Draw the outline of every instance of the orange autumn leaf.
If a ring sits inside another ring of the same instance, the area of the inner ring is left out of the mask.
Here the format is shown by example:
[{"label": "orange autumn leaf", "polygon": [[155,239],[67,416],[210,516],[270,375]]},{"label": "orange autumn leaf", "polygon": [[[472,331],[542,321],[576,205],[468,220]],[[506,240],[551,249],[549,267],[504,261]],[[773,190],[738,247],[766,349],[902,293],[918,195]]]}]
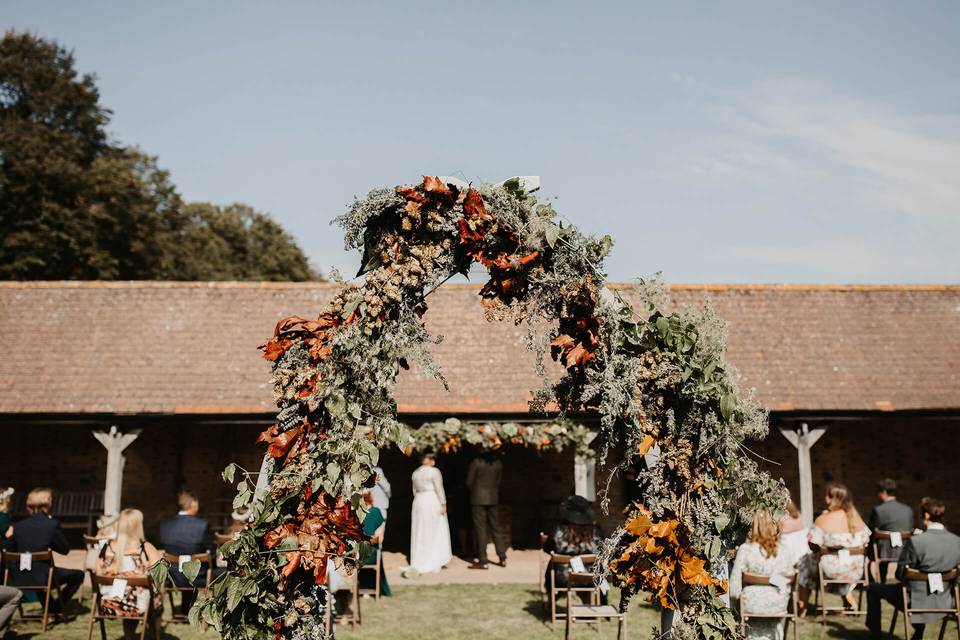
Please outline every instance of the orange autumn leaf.
[{"label": "orange autumn leaf", "polygon": [[718,582],[705,570],[705,560],[685,552],[680,561],[681,569],[681,579],[686,583],[692,585],[708,586]]},{"label": "orange autumn leaf", "polygon": [[463,206],[464,210],[471,218],[478,219],[485,219],[488,215],[482,197],[479,192],[472,188],[467,191]]},{"label": "orange autumn leaf", "polygon": [[294,444],[296,440],[303,432],[303,427],[299,426],[282,433],[278,435],[273,439],[268,448],[268,452],[271,457],[278,458],[284,456]]},{"label": "orange autumn leaf", "polygon": [[258,347],[264,351],[264,358],[272,362],[276,362],[287,350],[292,345],[292,341],[288,340],[283,340],[273,339]]},{"label": "orange autumn leaf", "polygon": [[425,192],[430,193],[435,193],[441,195],[450,195],[450,191],[446,184],[445,184],[436,176],[424,176],[423,184],[422,185]]},{"label": "orange autumn leaf", "polygon": [[262,432],[261,433],[256,440],[257,443],[263,443],[270,444],[276,436],[279,427],[275,424],[269,427]]},{"label": "orange autumn leaf", "polygon": [[301,558],[301,553],[297,551],[294,551],[286,553],[287,564],[282,568],[281,573],[284,578],[289,577],[296,569],[299,566]]},{"label": "orange autumn leaf", "polygon": [[675,520],[667,520],[658,522],[652,525],[648,533],[648,535],[659,538],[665,538],[668,542],[677,543],[677,538],[675,532],[676,528],[680,521]]},{"label": "orange autumn leaf", "polygon": [[581,365],[588,361],[594,359],[594,354],[586,349],[582,344],[578,344],[569,350],[564,359],[565,363],[568,368],[575,365]]},{"label": "orange autumn leaf", "polygon": [[321,561],[317,562],[314,570],[315,580],[315,584],[321,585],[327,582],[327,563],[325,560],[325,556],[321,556]]},{"label": "orange autumn leaf", "polygon": [[291,523],[284,525],[280,525],[266,534],[264,541],[264,546],[268,549],[272,549],[275,547],[286,538],[292,536],[294,527]]},{"label": "orange autumn leaf", "polygon": [[645,435],[637,449],[637,454],[641,456],[645,454],[656,444],[656,440],[650,435]]},{"label": "orange autumn leaf", "polygon": [[644,536],[652,525],[652,521],[647,512],[642,511],[629,520],[625,526],[625,530],[630,534],[634,536]]}]

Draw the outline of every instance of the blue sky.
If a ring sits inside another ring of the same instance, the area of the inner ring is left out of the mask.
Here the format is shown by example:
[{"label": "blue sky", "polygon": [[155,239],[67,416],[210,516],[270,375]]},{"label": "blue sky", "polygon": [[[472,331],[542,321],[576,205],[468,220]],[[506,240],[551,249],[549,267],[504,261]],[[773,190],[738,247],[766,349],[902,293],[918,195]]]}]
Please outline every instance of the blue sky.
[{"label": "blue sky", "polygon": [[661,270],[673,282],[959,282],[960,276],[960,4],[871,2],[737,3],[439,3],[51,2],[7,0],[0,15],[4,28],[29,29],[74,49],[80,70],[96,72],[104,103],[115,111],[110,130],[118,140],[157,155],[186,198],[224,203],[242,201],[273,214],[294,234],[319,268],[335,266],[352,275],[359,257],[343,252],[341,234],[328,222],[373,187],[413,182],[423,173],[457,175],[492,182],[517,174],[542,176],[543,192],[565,216],[587,231],[612,234],[616,244],[608,265],[612,278],[624,280]]}]

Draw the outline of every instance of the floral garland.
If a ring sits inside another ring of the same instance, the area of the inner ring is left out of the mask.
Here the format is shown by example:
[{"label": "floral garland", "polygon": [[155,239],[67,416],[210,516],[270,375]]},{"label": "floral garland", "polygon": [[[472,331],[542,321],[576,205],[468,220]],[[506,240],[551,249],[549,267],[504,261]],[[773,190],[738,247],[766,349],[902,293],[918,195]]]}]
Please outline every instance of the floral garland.
[{"label": "floral garland", "polygon": [[541,451],[561,452],[572,447],[578,456],[593,457],[593,452],[590,445],[596,434],[583,425],[567,420],[545,423],[522,424],[511,422],[502,423],[498,422],[472,423],[453,418],[441,422],[426,423],[410,431],[410,441],[405,446],[405,453],[426,452],[447,453],[460,451],[464,445],[479,447],[485,450],[498,450],[506,444],[519,445]]},{"label": "floral garland", "polygon": [[[717,597],[723,586],[718,574],[729,549],[760,505],[778,507],[783,501],[782,487],[761,472],[744,452],[743,441],[766,435],[766,415],[752,398],[739,392],[724,353],[723,324],[708,311],[665,314],[657,287],[641,282],[638,309],[617,292],[605,289],[602,262],[611,245],[610,237],[590,238],[560,220],[553,208],[526,191],[519,179],[478,187],[428,176],[419,185],[374,190],[337,220],[345,228],[347,249],[362,248],[362,285],[346,284],[314,321],[297,317],[281,320],[262,350],[272,363],[278,422],[260,436],[268,455],[256,489],[248,472],[238,483],[237,506],[251,502],[252,520],[236,539],[222,548],[229,569],[192,611],[231,640],[267,637],[294,640],[324,638],[321,619],[328,560],[348,567],[365,553],[362,490],[370,485],[380,448],[403,437],[392,392],[398,372],[411,362],[443,379],[428,350],[432,339],[422,321],[430,292],[456,273],[466,274],[473,262],[485,266],[490,276],[480,293],[488,318],[526,322],[544,384],[531,408],[598,415],[601,464],[614,451],[613,471],[630,470],[642,487],[643,503],[631,506],[625,526],[608,541],[601,565],[623,589],[623,607],[639,589],[651,590],[663,606],[677,609],[674,638],[735,638],[732,615]],[[547,378],[544,362],[547,351],[565,370],[556,385]],[[231,465],[223,474],[231,483],[238,468]],[[546,322],[551,328],[543,335],[534,330]]]}]

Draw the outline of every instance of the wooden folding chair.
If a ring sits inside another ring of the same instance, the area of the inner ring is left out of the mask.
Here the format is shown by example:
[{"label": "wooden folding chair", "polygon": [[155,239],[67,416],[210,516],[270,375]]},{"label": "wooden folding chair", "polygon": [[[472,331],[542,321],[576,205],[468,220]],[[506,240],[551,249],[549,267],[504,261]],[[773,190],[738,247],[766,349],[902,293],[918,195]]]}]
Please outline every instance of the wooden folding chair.
[{"label": "wooden folding chair", "polygon": [[[885,569],[891,564],[896,565],[900,557],[888,556],[881,556],[879,540],[890,540],[892,531],[878,530],[873,531],[870,545],[872,558],[877,567],[877,575],[881,583],[885,582],[886,574]],[[912,531],[898,532],[903,542],[912,536]]]},{"label": "wooden folding chair", "polygon": [[[190,561],[202,562],[201,573],[205,573],[205,583],[200,586],[177,586],[172,577],[168,575],[167,584],[160,587],[163,595],[168,597],[171,611],[171,621],[175,623],[188,623],[188,618],[187,614],[178,613],[174,603],[173,593],[181,593],[181,600],[186,592],[205,589],[212,583],[212,567],[210,561],[210,556],[207,552],[190,555]],[[162,558],[174,568],[179,566],[180,556],[168,553],[164,553]],[[205,572],[202,566],[206,567]]]},{"label": "wooden folding chair", "polygon": [[[821,623],[826,623],[826,616],[830,613],[839,613],[845,615],[866,615],[866,609],[863,605],[863,595],[868,585],[868,567],[865,556],[866,550],[863,546],[846,549],[829,549],[825,548],[821,550],[818,566],[819,580],[818,589],[820,616]],[[862,570],[860,578],[854,580],[826,579],[823,570],[823,556],[840,556],[845,550],[851,556],[860,557],[862,564]],[[859,589],[858,600],[858,607],[856,611],[846,609],[843,605],[837,606],[828,606],[826,600],[826,587],[831,584],[852,585],[855,590]]]},{"label": "wooden folding chair", "polygon": [[[55,563],[52,550],[30,553],[32,562],[46,562],[48,566],[46,583],[42,585],[33,585],[9,584],[11,574],[19,571],[21,553],[6,551],[0,551],[0,561],[7,569],[4,574],[3,586],[13,586],[23,592],[35,592],[43,594],[42,600],[43,604],[42,613],[38,614],[24,614],[22,604],[18,605],[18,610],[21,620],[40,620],[42,625],[42,631],[46,632],[50,618],[57,618],[63,621],[69,620],[65,610],[65,604],[61,599],[59,584],[55,581]],[[54,591],[56,595],[56,600],[60,605],[60,612],[56,614],[50,614],[51,595]]]},{"label": "wooden folding chair", "polygon": [[[576,556],[551,553],[548,562],[548,575],[546,589],[551,626],[557,621],[557,597],[565,591],[570,591],[578,593],[591,593],[591,604],[599,604],[599,595],[595,586],[590,582],[589,586],[582,584],[565,587],[561,587],[556,584],[556,569],[561,566],[569,566],[571,559]],[[581,555],[580,557],[586,566],[592,565],[596,560],[596,555]],[[569,574],[573,574],[572,569]]]},{"label": "wooden folding chair", "polygon": [[[797,574],[792,573],[785,576],[790,580],[790,593],[787,605],[787,610],[781,613],[769,614],[751,614],[746,612],[743,607],[743,597],[740,598],[739,609],[743,635],[747,637],[748,620],[752,618],[779,619],[784,621],[784,636],[786,636],[787,628],[792,621],[793,625],[793,640],[798,640],[798,597],[796,588]],[[770,577],[743,572],[742,577],[742,583],[744,588],[750,585],[768,585],[775,588],[770,582]]]},{"label": "wooden folding chair", "polygon": [[348,614],[334,613],[336,602],[335,594],[329,589],[329,579],[326,585],[327,593],[327,605],[324,610],[324,623],[327,636],[332,637],[332,633],[334,622],[350,624],[351,629],[361,624],[360,602],[357,576],[354,574],[351,589],[352,612]]},{"label": "wooden folding chair", "polygon": [[[911,615],[917,613],[944,613],[938,638],[943,640],[948,619],[952,616],[957,622],[957,636],[960,640],[960,567],[941,574],[945,590],[952,592],[954,600],[953,608],[938,609],[914,608],[910,607],[909,590],[909,583],[915,581],[927,582],[929,574],[907,567],[904,571],[901,581],[901,589],[903,606],[905,639],[910,639]],[[898,615],[901,609],[895,607],[888,633],[893,635]]]},{"label": "wooden folding chair", "polygon": [[103,597],[99,588],[112,586],[117,576],[99,575],[91,572],[92,591],[91,610],[88,626],[88,640],[92,639],[93,629],[95,621],[99,622],[101,640],[107,640],[105,620],[134,620],[143,624],[139,635],[140,640],[144,640],[148,626],[152,626],[155,640],[160,640],[160,622],[159,617],[154,615],[153,605],[155,592],[153,582],[149,576],[122,576],[129,587],[143,587],[148,590],[149,598],[145,611],[139,615],[122,615],[101,606]]},{"label": "wooden folding chair", "polygon": [[[599,604],[600,589],[594,584],[593,574],[569,572],[567,586],[562,589],[566,594],[566,613],[565,640],[569,640],[573,624],[580,622],[599,625],[600,621],[604,619],[618,619],[618,624],[617,640],[626,640],[626,613],[609,604],[605,605]],[[576,592],[581,592],[585,589],[591,590],[596,594],[597,600],[596,604],[591,597],[591,604],[573,603],[572,594]]]},{"label": "wooden folding chair", "polygon": [[[357,569],[356,581],[358,585],[357,590],[359,595],[372,595],[376,601],[379,601],[382,593],[381,584],[382,567],[383,557],[382,540],[376,544],[376,559],[374,563],[365,563]],[[374,587],[359,588],[360,571],[375,571],[375,578]]]},{"label": "wooden folding chair", "polygon": [[217,548],[218,548],[231,541],[234,539],[234,535],[229,533],[214,533],[214,542]]}]

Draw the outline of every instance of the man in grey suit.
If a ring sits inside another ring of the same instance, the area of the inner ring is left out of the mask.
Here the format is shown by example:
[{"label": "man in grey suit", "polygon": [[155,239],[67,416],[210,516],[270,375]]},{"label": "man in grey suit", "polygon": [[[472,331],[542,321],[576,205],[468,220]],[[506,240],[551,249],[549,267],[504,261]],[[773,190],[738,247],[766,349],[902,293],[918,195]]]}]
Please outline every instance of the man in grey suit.
[{"label": "man in grey suit", "polygon": [[466,482],[470,492],[472,517],[477,547],[477,562],[469,566],[473,569],[488,569],[486,551],[488,536],[492,536],[501,566],[506,567],[506,553],[501,536],[498,518],[499,487],[502,475],[502,462],[491,452],[485,452],[472,461],[469,468]]},{"label": "man in grey suit", "polygon": [[[906,540],[899,558],[896,577],[901,580],[907,567],[927,573],[944,573],[960,565],[960,536],[947,532],[942,523],[945,511],[943,502],[935,498],[923,498],[920,509],[925,531]],[[869,585],[867,592],[868,597],[867,624],[873,638],[881,638],[881,599],[886,600],[899,609],[903,606],[901,585],[874,583]],[[927,581],[910,581],[908,589],[911,608],[949,608],[953,606],[953,595],[950,585],[945,585],[942,591],[931,593]],[[913,639],[918,640],[923,637],[925,625],[940,620],[945,615],[936,613],[920,613],[911,615],[914,627]]]},{"label": "man in grey suit", "polygon": [[[870,515],[868,525],[872,531],[903,532],[912,531],[914,526],[914,514],[912,509],[907,505],[897,500],[897,485],[894,480],[887,478],[877,482],[878,496],[881,502],[874,507]],[[893,547],[889,539],[877,539],[878,555],[884,558],[899,558],[903,546]],[[879,572],[878,579],[882,582],[886,580],[887,564],[878,565]]]}]

